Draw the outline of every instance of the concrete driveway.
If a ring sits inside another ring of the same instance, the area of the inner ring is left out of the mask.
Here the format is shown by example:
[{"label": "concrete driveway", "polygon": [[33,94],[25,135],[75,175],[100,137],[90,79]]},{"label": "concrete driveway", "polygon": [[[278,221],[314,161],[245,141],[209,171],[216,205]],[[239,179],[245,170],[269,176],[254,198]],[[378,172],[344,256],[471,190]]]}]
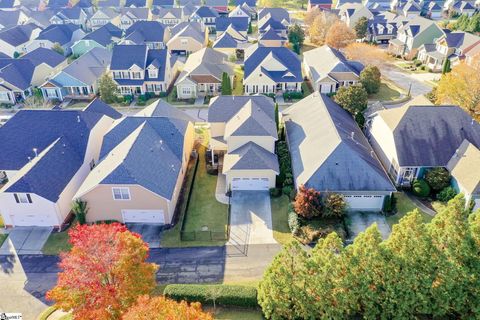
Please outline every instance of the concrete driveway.
[{"label": "concrete driveway", "polygon": [[161,225],[152,224],[130,223],[125,224],[129,230],[136,233],[140,234],[143,240],[148,244],[150,248],[160,248],[160,234],[163,229]]},{"label": "concrete driveway", "polygon": [[236,247],[241,253],[246,254],[249,245],[266,244],[277,244],[273,237],[270,198],[269,191],[233,191],[231,201],[230,234],[230,239],[227,244]]},{"label": "concrete driveway", "polygon": [[375,222],[381,234],[383,239],[387,239],[391,231],[389,226],[385,218],[385,216],[380,213],[374,212],[349,212],[347,215],[348,222],[347,225],[351,241],[360,233],[363,232],[370,226]]},{"label": "concrete driveway", "polygon": [[7,239],[0,248],[0,254],[5,255],[11,253],[11,249],[14,249],[18,255],[27,254],[42,254],[42,249],[50,234],[53,228],[51,227],[16,227],[11,230]]},{"label": "concrete driveway", "polygon": [[432,90],[432,87],[425,82],[426,79],[421,78],[402,70],[394,65],[387,65],[381,69],[382,75],[387,78],[406,91],[410,88],[411,96],[414,97],[428,93]]}]

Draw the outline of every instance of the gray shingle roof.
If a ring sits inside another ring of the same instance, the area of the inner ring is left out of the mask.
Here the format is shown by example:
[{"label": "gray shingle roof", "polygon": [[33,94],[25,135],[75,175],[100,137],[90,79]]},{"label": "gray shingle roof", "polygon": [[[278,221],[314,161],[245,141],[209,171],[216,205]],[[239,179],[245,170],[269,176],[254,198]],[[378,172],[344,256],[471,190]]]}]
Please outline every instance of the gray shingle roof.
[{"label": "gray shingle roof", "polygon": [[474,120],[465,112],[461,108],[454,106],[410,106],[405,112],[394,129],[393,134],[400,166],[446,166],[449,160],[465,139],[469,141],[478,148],[480,148],[480,124]]},{"label": "gray shingle roof", "polygon": [[223,169],[223,173],[233,170],[272,170],[277,173],[279,172],[279,168],[277,155],[266,150],[253,142],[249,142],[234,150],[229,152],[225,157],[229,157],[225,161]]},{"label": "gray shingle roof", "polygon": [[186,121],[195,122],[195,119],[190,116],[185,112],[180,110],[161,99],[157,100],[137,113],[136,116],[149,117],[164,117],[172,119],[177,119]]},{"label": "gray shingle roof", "polygon": [[31,61],[35,66],[37,66],[43,63],[48,65],[53,68],[57,66],[66,60],[67,58],[53,50],[45,48],[40,48],[40,47],[22,56],[22,59],[26,59]]},{"label": "gray shingle roof", "polygon": [[318,93],[313,93],[283,112],[286,128],[287,139],[291,155],[293,172],[296,186],[303,184],[321,191],[333,191],[337,192],[344,191],[394,191],[395,189],[367,141],[351,115],[326,96]]},{"label": "gray shingle roof", "polygon": [[17,46],[21,44],[25,43],[29,41],[32,33],[35,29],[38,29],[38,26],[32,23],[23,25],[19,25],[5,30],[0,31],[0,39],[12,45],[13,46]]}]

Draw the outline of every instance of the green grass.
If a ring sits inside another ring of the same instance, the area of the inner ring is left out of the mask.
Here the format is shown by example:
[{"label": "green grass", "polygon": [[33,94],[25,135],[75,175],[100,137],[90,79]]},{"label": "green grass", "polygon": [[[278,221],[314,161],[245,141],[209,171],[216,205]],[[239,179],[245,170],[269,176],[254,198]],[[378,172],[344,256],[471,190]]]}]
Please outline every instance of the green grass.
[{"label": "green grass", "polygon": [[3,242],[7,239],[8,235],[6,234],[0,234],[0,246],[2,246]]},{"label": "green grass", "polygon": [[294,238],[291,233],[290,229],[288,225],[288,207],[289,201],[288,196],[282,195],[281,197],[271,198],[272,222],[273,232],[273,236],[276,241],[282,244],[286,244],[293,240]]},{"label": "green grass", "polygon": [[[199,147],[199,162],[194,183],[189,205],[184,223],[184,232],[201,231],[202,227],[206,227],[211,231],[223,232],[227,228],[228,220],[228,206],[218,202],[215,198],[215,193],[217,176],[209,175],[206,170],[205,155],[205,147]],[[182,247],[205,246],[216,246],[223,245],[226,241],[202,241],[198,240],[192,241],[180,241],[180,222],[175,227],[163,233],[161,241],[162,247]]]},{"label": "green grass", "polygon": [[[240,309],[230,308],[225,308],[217,307],[216,311],[214,315],[214,319],[223,320],[262,320],[264,319],[261,311],[257,310]],[[204,308],[204,310],[213,313],[213,308]]]},{"label": "green grass", "polygon": [[397,88],[392,84],[388,82],[382,82],[380,86],[379,92],[369,95],[369,100],[390,101],[391,101],[395,100],[399,98],[401,93],[398,88]]},{"label": "green grass", "polygon": [[66,252],[71,249],[71,245],[68,241],[69,239],[68,232],[71,227],[77,224],[77,220],[74,220],[70,228],[62,232],[52,232],[46,242],[42,250],[43,254],[48,255],[57,255],[62,252]]},{"label": "green grass", "polygon": [[244,72],[241,68],[241,67],[237,65],[234,70],[235,76],[233,86],[233,95],[243,95],[243,82]]},{"label": "green grass", "polygon": [[386,220],[390,227],[399,222],[399,220],[407,214],[415,209],[419,209],[420,212],[425,222],[430,222],[433,217],[427,214],[418,208],[404,193],[399,192],[395,193],[397,213],[393,215],[386,217]]}]

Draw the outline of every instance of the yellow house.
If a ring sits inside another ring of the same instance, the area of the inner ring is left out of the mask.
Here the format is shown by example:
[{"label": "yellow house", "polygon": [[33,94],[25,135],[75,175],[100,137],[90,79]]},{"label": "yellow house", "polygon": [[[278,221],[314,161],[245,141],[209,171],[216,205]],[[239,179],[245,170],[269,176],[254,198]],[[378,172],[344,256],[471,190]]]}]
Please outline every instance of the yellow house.
[{"label": "yellow house", "polygon": [[216,154],[220,157],[218,163],[213,163],[226,178],[226,190],[267,190],[274,187],[276,176],[279,172],[277,156],[274,151],[275,142],[278,138],[276,129],[274,105],[272,100],[265,96],[220,96],[212,99],[209,108],[208,120],[210,124],[210,148],[212,155]]},{"label": "yellow house", "polygon": [[[194,130],[192,122],[173,117],[156,116],[148,117],[138,115],[123,118],[117,121],[104,138],[101,151],[101,161],[91,172],[75,196],[87,202],[89,210],[87,216],[87,221],[92,222],[100,220],[115,220],[125,223],[138,223],[167,224],[171,223],[194,143]],[[169,107],[163,104],[162,108]]]}]

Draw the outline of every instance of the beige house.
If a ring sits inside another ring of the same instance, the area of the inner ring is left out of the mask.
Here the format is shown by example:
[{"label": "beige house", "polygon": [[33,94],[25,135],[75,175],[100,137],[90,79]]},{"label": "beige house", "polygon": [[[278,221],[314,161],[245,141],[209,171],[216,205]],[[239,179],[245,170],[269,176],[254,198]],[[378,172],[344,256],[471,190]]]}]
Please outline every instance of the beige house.
[{"label": "beige house", "polygon": [[220,92],[223,73],[227,73],[233,85],[233,75],[234,77],[233,65],[228,60],[228,56],[211,48],[204,48],[192,54],[188,58],[181,73],[176,81],[175,85],[177,89],[177,95],[179,99],[186,99],[195,98],[200,95],[206,95],[215,96]]},{"label": "beige house", "polygon": [[348,60],[340,51],[325,44],[324,46],[308,51],[304,53],[303,64],[305,74],[310,80],[315,91],[318,91],[325,94],[335,92],[341,87],[347,87],[356,83],[359,82],[360,74],[364,67],[360,62]]},{"label": "beige house", "polygon": [[[89,210],[86,221],[92,222],[102,220],[115,220],[126,223],[170,224],[172,220],[194,143],[194,130],[192,122],[177,118],[157,117],[131,116],[118,120],[104,138],[101,151],[101,161],[91,172],[75,196],[82,199],[88,203]],[[167,108],[164,104],[161,108]]]},{"label": "beige house", "polygon": [[465,139],[447,164],[447,168],[450,172],[452,176],[452,185],[457,192],[465,194],[466,206],[469,206],[471,200],[474,204],[474,211],[480,208],[480,169],[480,150],[474,145]]},{"label": "beige house", "polygon": [[64,56],[59,54],[55,51],[44,48],[38,48],[21,57],[23,59],[30,60],[35,67],[32,77],[31,84],[34,87],[38,87],[42,85],[48,78],[58,73],[68,65],[68,60]]},{"label": "beige house", "polygon": [[114,121],[113,117],[118,117],[116,111],[95,99],[85,110],[27,110],[18,112],[7,124],[0,128],[1,141],[2,149],[11,151],[4,153],[0,160],[0,168],[6,174],[8,181],[0,191],[0,210],[6,226],[52,226],[58,228],[70,217],[72,199],[93,166],[98,162],[102,138]]},{"label": "beige house", "polygon": [[353,3],[347,2],[339,7],[339,14],[340,18],[345,24],[351,28],[354,28],[360,18],[364,17],[370,20],[374,17],[371,11],[364,5],[360,3]]},{"label": "beige house", "polygon": [[180,54],[184,55],[192,53],[198,51],[207,46],[208,42],[208,30],[201,25],[200,23],[196,22],[185,22],[179,24],[175,26],[170,29],[171,38],[167,43],[167,47],[172,54]]},{"label": "beige house", "polygon": [[[210,148],[213,161],[212,165],[218,167],[220,173],[225,175],[226,181],[226,192],[230,190],[266,190],[275,187],[276,176],[279,172],[277,157],[275,153],[275,142],[278,138],[276,129],[273,100],[264,96],[220,96],[212,99],[209,108],[208,120],[210,124]],[[219,155],[219,162],[215,163],[214,155]]]}]

